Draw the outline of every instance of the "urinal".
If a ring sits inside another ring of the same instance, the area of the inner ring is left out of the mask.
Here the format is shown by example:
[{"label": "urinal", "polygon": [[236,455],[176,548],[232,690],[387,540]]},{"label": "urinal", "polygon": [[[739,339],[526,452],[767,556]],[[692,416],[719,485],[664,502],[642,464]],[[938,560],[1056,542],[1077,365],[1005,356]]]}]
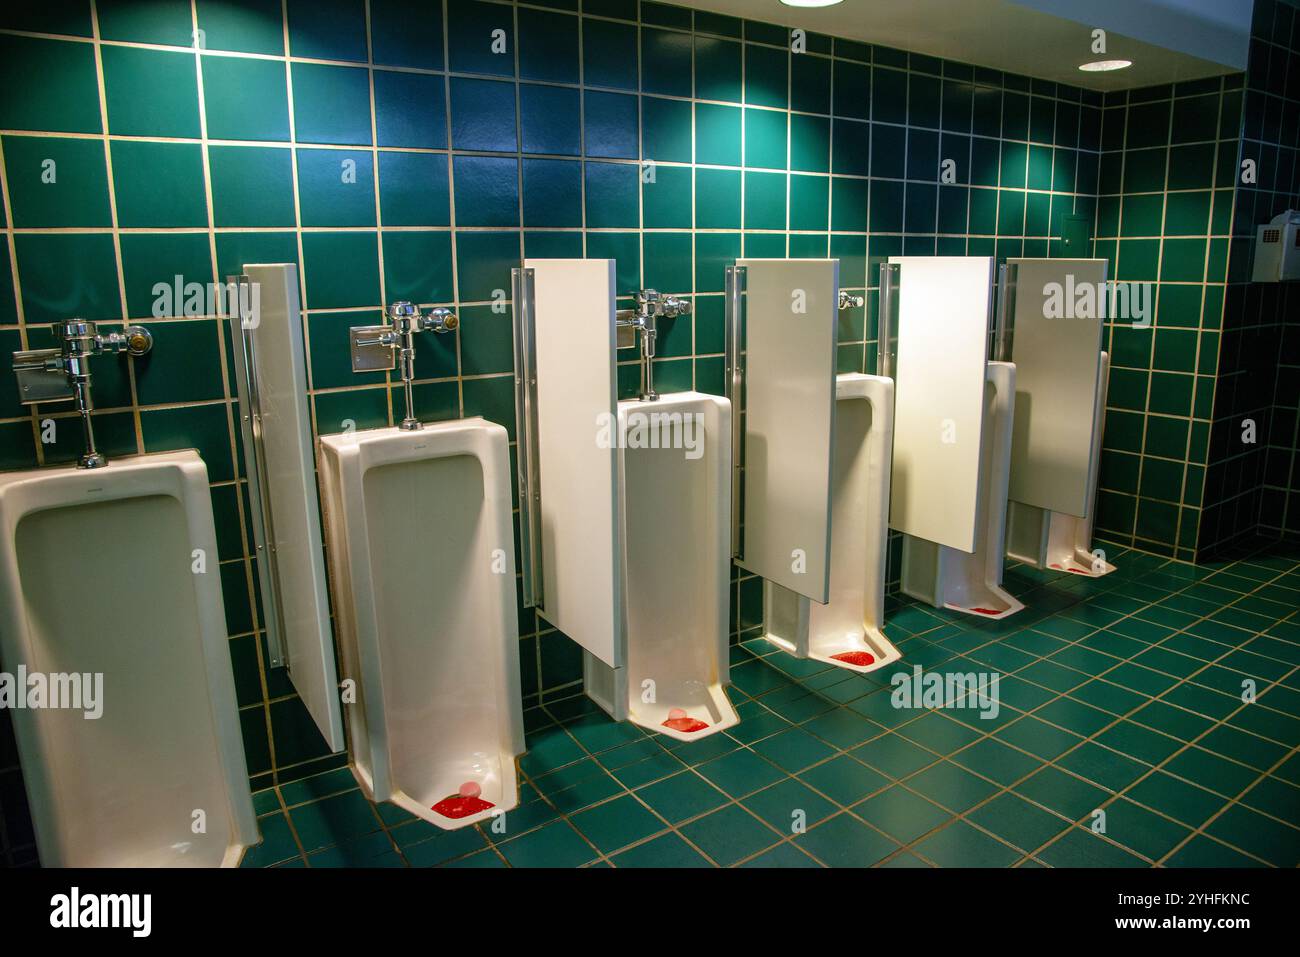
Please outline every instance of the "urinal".
[{"label": "urinal", "polygon": [[737,565],[763,579],[765,637],[787,653],[859,672],[871,671],[897,660],[900,654],[882,632],[894,400],[892,380],[882,375],[836,374],[840,312],[865,307],[865,298],[840,289],[838,259],[741,259],[726,269],[724,322],[728,392],[739,423],[733,435],[733,505],[733,556]]},{"label": "urinal", "polygon": [[524,749],[520,688],[508,438],[505,428],[477,417],[411,428],[396,427],[321,436],[319,468],[336,627],[345,685],[354,684],[357,699],[346,706],[352,749],[352,769],[367,798],[390,802],[445,829],[461,828],[517,806],[515,759]]},{"label": "urinal", "polygon": [[732,727],[740,721],[723,688],[728,679],[729,485],[730,411],[726,399],[694,392],[663,394],[653,405],[635,399],[618,402],[618,420],[622,434],[635,436],[638,416],[659,415],[672,422],[701,422],[703,434],[694,436],[703,455],[693,459],[678,447],[622,448],[617,466],[624,512],[621,560],[627,616],[621,667],[612,668],[590,651],[583,652],[586,693],[612,716],[681,740],[691,740]]},{"label": "urinal", "polygon": [[[616,313],[613,260],[528,260],[514,274],[516,399],[519,428],[519,490],[524,602],[584,649],[585,692],[613,717],[680,740],[695,740],[738,724],[738,715],[727,697],[731,494],[731,406],[727,399],[692,391],[659,395],[654,389],[652,362],[657,320],[684,315],[690,304],[649,290],[635,293],[636,309]],[[617,402],[616,351],[620,332],[640,335],[642,398]]]},{"label": "urinal", "polygon": [[823,605],[767,579],[764,583],[764,605],[767,639],[789,653],[864,673],[882,668],[900,659],[900,651],[883,635],[885,570],[887,551],[890,466],[892,451],[893,381],[887,377],[852,373],[837,375],[833,463],[831,479],[831,544],[829,600]]},{"label": "urinal", "polygon": [[1108,355],[1100,350],[1110,295],[1106,283],[1108,261],[1104,259],[1011,259],[1006,263],[1002,314],[1015,316],[1009,351],[1018,368],[1007,531],[1007,555],[1036,567],[1097,578],[1114,570],[1101,551],[1092,551],[1092,535],[1109,366]]},{"label": "urinal", "polygon": [[[5,539],[0,559],[0,655],[19,696],[10,706],[41,861],[44,866],[229,866],[237,864],[244,848],[259,840],[250,793],[231,668],[207,472],[195,451],[181,451],[104,460],[91,447],[84,458],[97,463],[90,467],[65,466],[0,475],[0,525]],[[47,682],[50,690],[82,693],[81,707],[30,707],[33,682]],[[102,698],[91,710],[85,693],[100,685]]]},{"label": "urinal", "polygon": [[903,533],[900,579],[901,591],[935,606],[992,619],[1003,619],[1025,607],[1002,587],[1007,503],[1015,403],[1016,365],[1006,361],[988,361],[988,319],[992,302],[993,266],[992,257],[903,257],[893,257],[881,269],[882,314],[889,315],[897,305],[896,387],[890,525]]},{"label": "urinal", "polygon": [[981,450],[980,485],[974,547],[970,552],[909,535],[903,537],[899,587],[904,593],[941,607],[995,620],[1007,617],[1026,607],[1002,588],[1010,456],[1015,392],[1015,366],[1011,363],[991,361],[987,365],[984,416],[984,437]]},{"label": "urinal", "polygon": [[[1100,577],[1115,571],[1115,566],[1107,561],[1102,551],[1093,548],[1093,514],[1091,506],[1086,516],[1077,516],[1012,500],[1008,502],[1007,529],[1007,556],[1039,568],[1056,570],[1087,577]],[[1103,351],[1100,355],[1098,393],[1090,455],[1088,487],[1088,502],[1095,504],[1096,499],[1109,367],[1109,355]]]}]

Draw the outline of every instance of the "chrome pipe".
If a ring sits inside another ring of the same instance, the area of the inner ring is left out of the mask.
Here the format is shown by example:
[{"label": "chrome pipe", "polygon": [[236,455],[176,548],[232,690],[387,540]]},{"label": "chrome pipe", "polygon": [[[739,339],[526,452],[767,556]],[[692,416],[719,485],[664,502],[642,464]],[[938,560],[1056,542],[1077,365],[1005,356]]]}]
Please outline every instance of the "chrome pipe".
[{"label": "chrome pipe", "polygon": [[422,423],[415,417],[413,388],[415,351],[414,342],[414,335],[420,314],[417,308],[411,302],[399,301],[390,305],[387,314],[394,336],[393,347],[397,349],[399,374],[402,382],[405,402],[405,415],[399,426],[402,430],[413,431],[422,428]]},{"label": "chrome pipe", "polygon": [[653,360],[656,353],[655,344],[658,333],[652,317],[642,329],[641,340],[642,392],[641,398],[646,401],[657,401],[660,397],[654,387],[653,372]]}]

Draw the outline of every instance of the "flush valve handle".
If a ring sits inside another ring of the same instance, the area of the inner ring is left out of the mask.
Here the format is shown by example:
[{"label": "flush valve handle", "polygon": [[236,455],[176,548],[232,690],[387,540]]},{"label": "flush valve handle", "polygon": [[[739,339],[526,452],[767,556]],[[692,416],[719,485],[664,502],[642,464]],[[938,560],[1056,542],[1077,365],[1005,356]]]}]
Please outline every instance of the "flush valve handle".
[{"label": "flush valve handle", "polygon": [[666,296],[662,298],[660,305],[661,313],[665,318],[675,318],[681,316],[690,314],[691,310],[691,304],[689,300],[680,297],[672,296]]},{"label": "flush valve handle", "polygon": [[130,326],[125,330],[126,344],[126,351],[131,355],[137,357],[145,355],[151,350],[153,342],[152,334],[142,326]]},{"label": "flush valve handle", "polygon": [[420,318],[420,328],[424,331],[432,331],[436,333],[444,333],[453,331],[458,328],[459,320],[456,314],[450,309],[443,307],[434,307],[426,314]]}]

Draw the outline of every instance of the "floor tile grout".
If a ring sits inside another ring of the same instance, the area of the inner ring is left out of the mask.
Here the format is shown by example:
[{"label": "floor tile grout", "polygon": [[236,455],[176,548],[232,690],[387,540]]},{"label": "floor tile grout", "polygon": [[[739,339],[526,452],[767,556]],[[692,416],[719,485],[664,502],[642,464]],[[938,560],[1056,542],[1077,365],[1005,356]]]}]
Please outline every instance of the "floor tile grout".
[{"label": "floor tile grout", "polygon": [[[474,826],[483,845],[439,862],[448,865],[488,851],[509,867],[509,844],[552,825],[566,824],[593,853],[584,866],[604,864],[618,866],[617,857],[674,836],[704,863],[718,867],[718,861],[686,832],[692,825],[720,812],[739,813],[755,824],[761,847],[740,853],[733,866],[751,863],[790,843],[812,863],[827,866],[799,838],[844,816],[888,841],[894,848],[874,863],[877,867],[908,856],[930,865],[938,864],[921,845],[960,821],[1016,855],[1006,866],[1045,863],[1037,856],[1080,828],[1093,811],[1075,821],[1015,790],[1048,767],[1083,786],[1104,792],[1096,810],[1112,806],[1121,798],[1189,833],[1155,859],[1105,834],[1106,843],[1156,866],[1163,866],[1194,840],[1206,838],[1267,865],[1260,857],[1204,831],[1266,779],[1291,784],[1273,773],[1295,755],[1297,748],[1229,723],[1247,707],[1245,701],[1218,718],[1164,700],[1174,690],[1190,685],[1208,693],[1231,697],[1214,687],[1193,680],[1215,668],[1238,669],[1221,663],[1263,635],[1287,643],[1294,643],[1266,633],[1280,625],[1300,622],[1296,612],[1269,621],[1258,630],[1221,621],[1225,611],[1235,609],[1262,622],[1269,618],[1259,603],[1281,604],[1260,594],[1280,588],[1293,591],[1286,583],[1295,578],[1297,565],[1251,566],[1249,559],[1233,559],[1212,567],[1191,567],[1190,574],[1166,576],[1171,584],[1160,585],[1158,595],[1132,596],[1144,580],[1177,566],[1176,560],[1130,552],[1136,559],[1155,562],[1111,583],[1093,579],[1076,587],[1071,579],[1030,579],[1026,590],[1060,594],[1049,611],[1014,626],[961,628],[963,624],[918,604],[898,601],[893,614],[915,610],[930,617],[917,632],[900,623],[899,645],[916,644],[914,655],[929,648],[946,655],[925,667],[934,671],[961,660],[981,667],[980,650],[1008,647],[1026,660],[1002,674],[1005,679],[1045,662],[1075,673],[1084,680],[1064,691],[1023,676],[1017,679],[1050,696],[1026,708],[1003,704],[1015,717],[981,733],[976,725],[939,714],[975,738],[937,750],[938,742],[910,739],[904,731],[944,709],[918,709],[916,715],[887,727],[850,706],[887,690],[883,684],[871,689],[855,675],[834,676],[830,669],[810,670],[774,650],[758,653],[757,639],[747,638],[732,647],[733,667],[769,668],[779,683],[749,692],[737,684],[728,689],[737,709],[759,708],[761,713],[745,717],[738,728],[725,733],[724,751],[696,761],[676,753],[695,744],[665,743],[647,731],[606,746],[585,742],[580,732],[584,721],[608,721],[599,708],[580,694],[539,703],[534,710],[547,721],[532,728],[530,735],[561,733],[574,749],[572,758],[539,774],[520,765],[520,789],[537,795],[525,804],[540,802],[551,812],[548,819],[507,837],[485,834],[482,825]],[[1128,796],[1133,789],[1159,771],[1198,787],[1202,785],[1165,770],[1168,764],[1223,727],[1284,750],[1265,770],[1211,750],[1207,752],[1253,773],[1253,779],[1233,795],[1207,790],[1221,806],[1196,828]],[[1060,821],[1060,831],[1035,848],[1022,848],[969,816],[1007,794],[1028,802]],[[893,789],[933,806],[946,819],[907,841],[896,838],[866,818],[863,809],[868,800]],[[831,810],[801,831],[784,832],[762,817],[747,803],[762,793],[793,783],[825,802]],[[580,816],[629,797],[654,823],[652,829],[604,852],[585,831]],[[641,792],[660,783],[682,777],[685,772],[716,792],[720,803],[673,822],[650,804]],[[947,763],[994,789],[976,802],[957,812],[915,788],[920,776]],[[846,756],[883,781],[845,805],[803,776]],[[1090,744],[1135,763],[1139,775],[1116,790],[1058,763]],[[742,752],[756,757],[778,775],[777,779],[738,795],[715,783],[701,769]],[[975,768],[958,763],[960,754],[990,740],[1036,764],[1030,771],[1004,785]],[[1049,759],[998,736],[1001,731],[1032,717],[1055,731],[1080,738]],[[1217,657],[1205,658],[1166,648],[1166,652],[1184,657],[1197,667],[1181,676],[1133,660],[1179,637],[1192,637],[1222,648]],[[1178,745],[1156,764],[1096,740],[1127,722]],[[926,755],[926,763],[899,775],[874,766],[855,752],[866,744],[895,737]],[[762,743],[796,731],[829,750],[793,771],[763,751]],[[1156,701],[1209,723],[1189,741],[1135,718]],[[1091,648],[1084,642],[1127,621],[1141,622],[1164,634],[1146,639],[1114,631],[1117,636],[1142,644],[1125,657]],[[1096,710],[1106,722],[1086,735],[1040,714],[1061,701]],[[808,726],[827,715],[847,713],[859,721],[867,737],[841,745]],[[1139,700],[1120,714],[1074,696],[1077,690],[1093,683],[1108,685]],[[1142,692],[1104,677],[1127,665],[1141,667],[1172,682],[1157,693]],[[281,789],[297,782],[276,785],[278,809],[286,818],[300,858],[310,866],[310,857],[329,848],[305,852],[291,812],[337,794],[289,804]],[[562,810],[555,798],[597,779],[608,782],[613,791],[570,810]],[[1300,667],[1259,652],[1249,652],[1285,670],[1271,680],[1241,673],[1262,683],[1254,703],[1294,678]],[[371,805],[380,828],[400,862],[410,865],[409,850],[427,842],[420,840],[404,847],[393,833],[415,822],[389,822]],[[1091,673],[1053,659],[1065,651],[1081,648],[1108,660],[1103,669]],[[1202,601],[1201,613],[1179,610],[1180,624],[1140,617],[1182,595],[1189,599],[1179,604],[1194,608]],[[591,773],[558,790],[548,787],[545,778],[591,761]],[[619,750],[651,741],[661,749],[616,767],[607,764]],[[735,737],[745,723],[771,716],[783,722],[751,739]],[[813,696],[818,710],[793,720],[785,717],[775,705],[787,706]],[[1039,628],[1058,616],[1076,624],[1083,633],[1067,638]],[[1207,622],[1241,631],[1230,636],[1236,644],[1192,633]],[[681,768],[646,766],[653,774],[644,780],[631,777],[636,767],[666,758],[680,762]],[[1012,639],[1032,633],[1052,641],[1040,644],[1041,652],[1025,651]],[[942,646],[964,634],[977,634],[986,640],[962,651]],[[1069,615],[1071,611],[1102,609],[1107,613],[1084,620]],[[853,681],[844,691],[863,691],[841,700],[831,690]],[[1264,810],[1249,809],[1284,826],[1292,826]],[[1222,593],[1212,600],[1198,597],[1208,588]],[[955,628],[959,630],[934,641],[925,638]],[[1298,717],[1263,705],[1280,718]],[[795,695],[771,700],[772,708],[763,699],[770,695]],[[1110,618],[1100,626],[1092,618]]]}]

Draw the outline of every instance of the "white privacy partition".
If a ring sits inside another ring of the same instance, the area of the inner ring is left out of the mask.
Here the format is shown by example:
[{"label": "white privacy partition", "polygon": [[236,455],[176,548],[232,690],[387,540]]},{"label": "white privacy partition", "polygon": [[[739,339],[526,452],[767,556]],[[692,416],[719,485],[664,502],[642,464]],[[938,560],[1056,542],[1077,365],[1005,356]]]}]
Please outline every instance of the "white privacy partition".
[{"label": "white privacy partition", "polygon": [[835,417],[835,375],[839,260],[797,260],[741,259],[736,265],[744,270],[744,508],[743,547],[737,564],[784,588],[824,604],[829,597],[831,532],[831,464]]},{"label": "white privacy partition", "polygon": [[345,748],[333,639],[330,622],[318,502],[297,269],[295,264],[246,265],[235,286],[238,308],[229,308],[245,460],[269,655],[272,665],[283,666],[330,748],[337,753]]},{"label": "white privacy partition", "polygon": [[1007,264],[1015,270],[1012,355],[1017,370],[1015,413],[1009,495],[1015,501],[1079,518],[1090,513],[1089,489],[1103,321],[1099,299],[1105,296],[1106,259],[1010,259]]},{"label": "white privacy partition", "polygon": [[899,264],[898,312],[894,438],[890,525],[898,531],[966,552],[974,551],[979,510],[986,376],[988,322],[994,263],[990,257],[891,257],[890,262]]},{"label": "white privacy partition", "polygon": [[537,453],[540,478],[540,550],[542,570],[541,612],[547,620],[611,668],[624,665],[626,616],[619,559],[622,505],[619,491],[617,442],[598,442],[602,426],[617,433],[617,406],[615,300],[615,264],[613,260],[526,260],[523,268],[533,270],[535,341]]}]

